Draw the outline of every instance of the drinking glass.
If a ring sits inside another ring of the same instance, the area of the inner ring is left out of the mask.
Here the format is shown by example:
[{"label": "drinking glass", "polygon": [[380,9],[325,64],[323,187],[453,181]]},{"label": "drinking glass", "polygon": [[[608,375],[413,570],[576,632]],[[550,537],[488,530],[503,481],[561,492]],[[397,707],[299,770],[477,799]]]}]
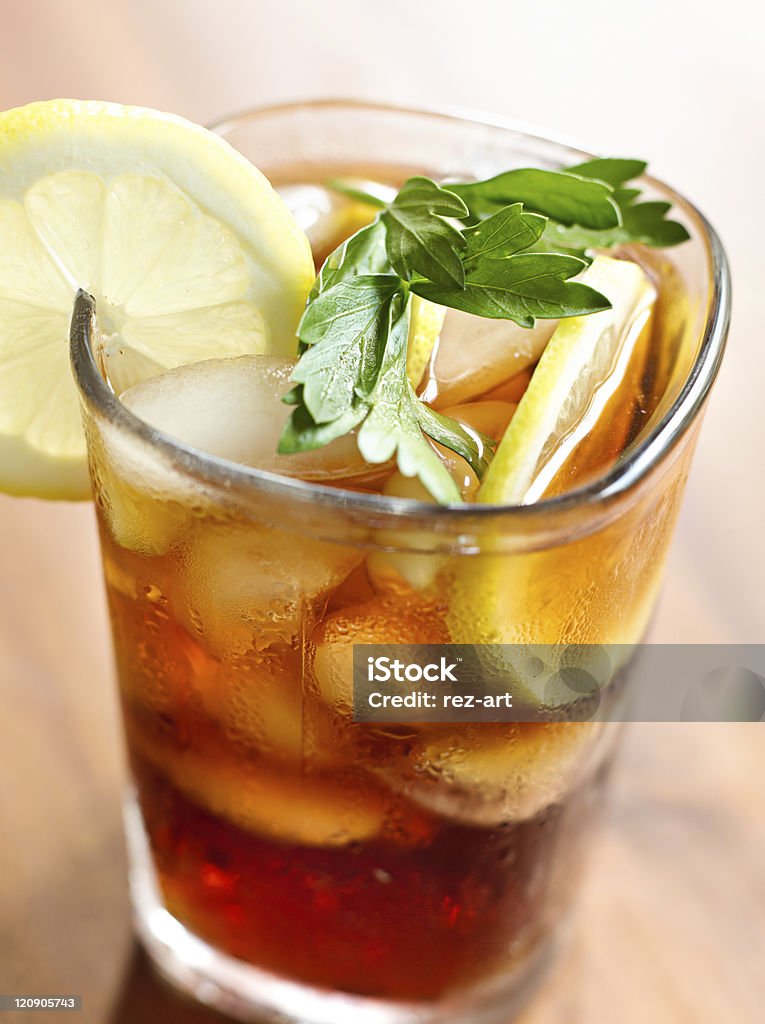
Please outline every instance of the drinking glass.
[{"label": "drinking glass", "polygon": [[[692,240],[657,258],[664,274],[658,314],[662,334],[652,371],[662,388],[649,422],[600,476],[531,505],[444,507],[275,475],[209,456],[147,426],[122,405],[98,369],[92,305],[81,298],[72,324],[72,362],[83,407],[132,783],[125,803],[131,889],[139,935],[160,972],[183,989],[243,1020],[288,1020],[317,1024],[506,1022],[527,998],[561,940],[618,735],[615,724],[574,722],[398,725],[354,722],[352,715],[352,650],[355,643],[435,643],[517,639],[566,644],[636,643],[646,634],[703,411],[724,350],[730,289],[721,244],[701,213],[667,186],[645,178],[649,197],[670,199]],[[219,125],[218,131],[276,183],[319,181],[328,169],[394,183],[417,171],[442,179],[483,178],[515,166],[559,167],[587,158],[580,152],[508,127],[451,116],[349,102],[300,103],[252,112]]]}]

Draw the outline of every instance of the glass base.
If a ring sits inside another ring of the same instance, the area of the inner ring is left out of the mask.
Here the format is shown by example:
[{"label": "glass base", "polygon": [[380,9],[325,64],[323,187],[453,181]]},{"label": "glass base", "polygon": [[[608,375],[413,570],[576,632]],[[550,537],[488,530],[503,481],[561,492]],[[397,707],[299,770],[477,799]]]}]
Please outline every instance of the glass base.
[{"label": "glass base", "polygon": [[130,884],[137,934],[159,974],[177,988],[201,1002],[237,1020],[254,1024],[459,1024],[506,1024],[522,1009],[553,960],[559,942],[549,941],[536,948],[516,969],[487,985],[456,994],[438,1003],[402,1003],[334,992],[291,981],[260,969],[221,952],[192,933],[164,908],[156,880],[140,812],[134,795],[130,794],[125,802],[124,813],[130,868]]}]

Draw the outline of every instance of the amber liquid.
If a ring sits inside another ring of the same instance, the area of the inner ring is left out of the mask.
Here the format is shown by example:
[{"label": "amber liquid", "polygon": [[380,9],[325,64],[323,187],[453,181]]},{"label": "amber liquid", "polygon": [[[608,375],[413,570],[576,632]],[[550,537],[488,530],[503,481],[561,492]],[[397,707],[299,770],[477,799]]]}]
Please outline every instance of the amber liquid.
[{"label": "amber liquid", "polygon": [[541,943],[565,908],[577,878],[581,852],[599,804],[600,787],[594,778],[532,820],[491,828],[473,828],[439,822],[425,841],[412,845],[384,839],[332,849],[276,842],[235,827],[221,817],[206,812],[136,756],[131,760],[141,795],[141,806],[168,910],[215,947],[276,974],[328,989],[393,1000],[432,1000],[508,971]]},{"label": "amber liquid", "polygon": [[[235,735],[199,706],[212,658],[172,617],[158,593],[162,572],[147,558],[150,587],[138,576],[143,597],[132,601],[110,586],[110,599],[123,683],[123,707],[132,771],[160,885],[168,909],[193,932],[226,953],[274,973],[320,987],[391,1000],[430,1000],[504,975],[541,948],[569,902],[600,799],[608,758],[600,758],[565,794],[524,819],[472,824],[470,813],[453,818],[388,789],[370,768],[400,763],[413,740],[409,727],[344,726],[334,730],[324,707],[313,697],[311,679],[287,678],[289,656],[280,661],[283,688],[303,691],[300,755],[294,762],[269,744],[258,749],[256,736]],[[528,764],[566,734],[581,733],[583,750],[594,727],[585,724],[484,726],[493,743],[521,745]],[[290,807],[305,800],[316,810],[326,801],[329,810],[313,825]],[[459,745],[461,726],[435,725],[430,733]],[[216,812],[215,787],[225,792]],[[207,783],[195,794],[201,771]]]}]

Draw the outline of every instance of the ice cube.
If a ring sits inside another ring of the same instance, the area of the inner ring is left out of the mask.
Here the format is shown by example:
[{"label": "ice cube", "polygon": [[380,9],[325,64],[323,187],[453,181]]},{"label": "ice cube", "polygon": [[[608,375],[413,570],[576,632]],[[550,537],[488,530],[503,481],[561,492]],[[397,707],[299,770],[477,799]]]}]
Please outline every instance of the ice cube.
[{"label": "ice cube", "polygon": [[124,697],[134,705],[166,714],[180,735],[206,734],[211,719],[223,735],[247,755],[294,765],[301,763],[303,750],[302,739],[303,658],[301,649],[283,642],[273,644],[263,650],[250,649],[233,663],[214,656],[192,633],[188,615],[183,625],[175,615],[179,603],[178,578],[166,559],[149,560],[121,551],[118,559],[110,555],[104,560],[109,597],[115,624],[121,688]]},{"label": "ice cube", "polygon": [[[375,551],[368,556],[367,563],[370,582],[378,593],[393,592],[409,589],[425,592],[434,590],[444,564],[444,556],[426,553],[437,547],[437,538],[431,533],[420,531],[409,531],[405,534],[400,531],[378,531],[376,539],[379,544],[416,549],[411,551]],[[448,414],[463,424],[473,436],[480,451],[484,441],[476,435],[476,430],[492,436],[491,430],[483,430],[487,426],[497,430],[501,424],[503,429],[512,414],[512,408],[507,403],[488,402],[454,407]],[[440,443],[431,442],[448,471],[457,484],[463,501],[471,501],[479,488],[479,480],[470,465],[463,458]],[[417,477],[406,477],[398,470],[389,477],[382,489],[385,496],[399,497],[430,504],[436,501]],[[484,406],[490,407],[488,414],[478,411]]]},{"label": "ice cube", "polygon": [[[418,553],[435,547],[436,541],[431,533],[410,530],[404,537],[400,532],[380,531],[375,538],[381,546],[388,542],[392,545],[404,544],[420,550],[409,552],[390,552],[378,550],[371,552],[367,557],[367,569],[370,582],[377,593],[401,593],[412,590],[424,593],[433,590],[437,583],[437,578],[443,566],[443,557],[437,554]],[[395,472],[386,483],[383,489],[385,495],[406,498],[434,505],[435,500],[417,477],[404,477],[400,472]],[[457,479],[460,472],[464,491],[477,489],[477,479],[468,465],[458,456],[449,453],[452,457],[447,466]]]},{"label": "ice cube", "polygon": [[515,403],[496,400],[482,400],[475,402],[461,404],[444,408],[443,414],[497,441],[501,439],[517,407]]},{"label": "ice cube", "polygon": [[157,429],[209,454],[255,468],[318,482],[362,477],[379,472],[379,467],[371,467],[362,458],[353,435],[346,435],[324,448],[288,455],[276,454],[279,438],[291,408],[281,400],[292,386],[290,377],[295,361],[284,357],[257,355],[202,361],[175,369],[130,388],[121,395],[121,400],[134,414]]},{"label": "ice cube", "polygon": [[339,585],[361,560],[361,553],[353,548],[319,540],[301,534],[255,523],[227,522],[202,519],[189,530],[180,552],[181,590],[174,609],[175,616],[217,657],[231,659],[252,650],[262,651],[274,643],[300,644],[315,625],[333,588]]},{"label": "ice cube", "polygon": [[468,402],[496,387],[539,359],[557,323],[552,320],[539,320],[533,329],[521,328],[512,321],[484,318],[456,310],[449,310],[421,392],[422,397],[435,407],[441,409],[445,407]]},{"label": "ice cube", "polygon": [[182,535],[188,522],[189,514],[183,503],[171,497],[156,494],[133,483],[119,472],[111,472],[102,465],[95,470],[96,498],[110,532],[119,545],[127,550],[150,556],[163,554],[170,550]]},{"label": "ice cube", "polygon": [[414,743],[400,749],[398,760],[380,764],[380,772],[390,786],[424,808],[448,819],[471,825],[491,827],[514,821],[530,819],[561,800],[590,772],[600,763],[608,750],[613,727],[600,723],[545,723],[537,725],[523,725],[516,723],[474,723],[432,727]]},{"label": "ice cube", "polygon": [[534,367],[530,366],[516,374],[483,396],[482,401],[487,400],[511,403],[515,408],[525,393],[533,374]]},{"label": "ice cube", "polygon": [[261,651],[251,650],[233,666],[214,660],[215,672],[193,675],[190,685],[200,697],[206,714],[214,718],[226,736],[233,742],[273,764],[281,762],[297,767],[301,763],[303,751],[302,714],[302,656],[300,650],[283,643],[276,643]]},{"label": "ice cube", "polygon": [[447,643],[448,637],[443,619],[444,609],[434,603],[426,602],[414,595],[395,599],[381,597],[353,607],[349,607],[328,616],[320,623],[314,635],[314,650],[313,673],[319,694],[328,707],[345,718],[350,718],[353,708],[353,644],[406,644]]},{"label": "ice cube", "polygon": [[147,736],[128,721],[128,730],[131,748],[153,764],[178,790],[213,814],[219,815],[238,827],[277,841],[324,847],[336,847],[374,838],[384,830],[390,815],[391,798],[375,781],[355,773],[347,778],[304,776],[278,765],[267,766],[258,761],[231,755],[231,750],[190,747],[178,748]]},{"label": "ice cube", "polygon": [[146,556],[161,555],[170,550],[182,535],[192,510],[200,501],[200,489],[195,482],[179,473],[160,452],[125,432],[119,425],[103,421],[98,431],[92,431],[90,439],[94,497],[98,515],[120,548]]}]

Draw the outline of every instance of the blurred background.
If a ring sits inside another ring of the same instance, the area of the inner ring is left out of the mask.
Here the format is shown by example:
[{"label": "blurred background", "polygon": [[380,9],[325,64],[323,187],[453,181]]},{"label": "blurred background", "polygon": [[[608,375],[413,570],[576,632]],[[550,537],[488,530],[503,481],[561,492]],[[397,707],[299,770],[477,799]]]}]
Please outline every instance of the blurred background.
[{"label": "blurred background", "polygon": [[[457,108],[511,120],[598,154],[647,157],[653,173],[683,191],[715,224],[731,257],[734,285],[734,320],[726,362],[707,413],[652,638],[669,642],[764,642],[765,569],[762,395],[765,357],[760,318],[762,221],[760,175],[765,162],[765,81],[760,10],[749,0],[712,3],[549,0],[532,4],[492,0],[365,3],[237,0],[7,0],[3,7],[0,109],[55,95],[105,99],[169,109],[206,124],[248,107],[316,96],[354,96],[414,106]],[[168,995],[132,956],[117,802],[122,766],[91,509],[0,498],[0,744],[5,785],[0,802],[0,991],[78,991],[88,995],[86,1020],[111,1022],[208,1019]],[[567,959],[527,1017],[530,1024],[597,1024],[600,1020],[751,1024],[762,1019],[756,980],[765,958],[765,796],[765,735],[759,726],[635,726],[622,761],[613,807],[587,883],[577,936]]]}]

